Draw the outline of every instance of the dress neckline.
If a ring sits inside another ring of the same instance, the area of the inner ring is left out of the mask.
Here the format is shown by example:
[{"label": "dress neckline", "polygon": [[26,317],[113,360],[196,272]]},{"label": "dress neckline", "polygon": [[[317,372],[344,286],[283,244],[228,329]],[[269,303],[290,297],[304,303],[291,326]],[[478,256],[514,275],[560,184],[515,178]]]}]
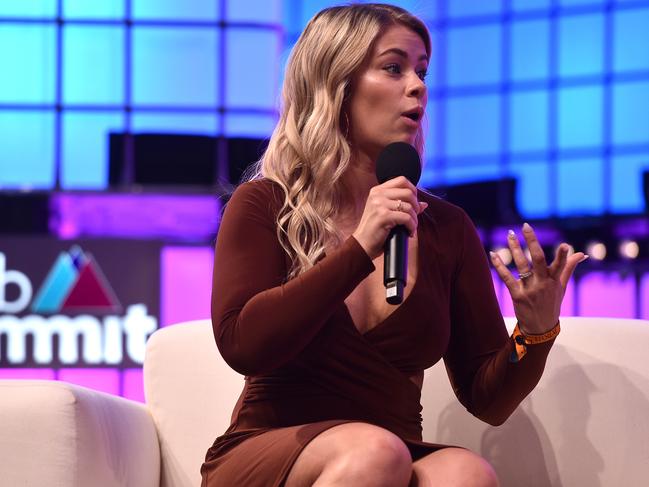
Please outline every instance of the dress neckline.
[{"label": "dress neckline", "polygon": [[422,262],[422,256],[425,254],[421,251],[422,245],[422,219],[420,214],[419,223],[417,229],[417,275],[410,292],[400,304],[395,307],[387,316],[373,327],[364,332],[361,332],[354,321],[350,311],[344,300],[342,304],[346,315],[350,323],[353,327],[362,337],[366,337],[373,333],[375,329],[383,328],[388,322],[392,320],[397,313],[405,306],[406,306],[415,292],[422,277],[422,271],[425,267]]}]

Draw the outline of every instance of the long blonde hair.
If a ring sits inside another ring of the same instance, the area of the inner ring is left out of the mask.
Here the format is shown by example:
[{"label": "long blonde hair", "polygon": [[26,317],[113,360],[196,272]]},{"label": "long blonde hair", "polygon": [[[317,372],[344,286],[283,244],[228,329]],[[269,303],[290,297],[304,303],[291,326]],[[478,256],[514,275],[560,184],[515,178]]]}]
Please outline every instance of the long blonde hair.
[{"label": "long blonde hair", "polygon": [[[282,94],[282,104],[280,118],[271,138],[267,149],[248,179],[268,178],[278,184],[284,192],[284,201],[277,217],[277,230],[279,242],[293,260],[288,279],[298,275],[314,265],[323,256],[327,243],[340,243],[341,238],[332,221],[338,214],[341,204],[341,178],[349,166],[352,152],[346,133],[350,124],[343,107],[349,98],[353,77],[365,61],[379,35],[389,26],[399,24],[408,27],[421,37],[430,58],[430,38],[426,25],[404,9],[386,4],[354,4],[323,9],[311,19],[293,49],[287,64]],[[421,154],[423,148],[423,135],[420,128],[415,143]]]}]

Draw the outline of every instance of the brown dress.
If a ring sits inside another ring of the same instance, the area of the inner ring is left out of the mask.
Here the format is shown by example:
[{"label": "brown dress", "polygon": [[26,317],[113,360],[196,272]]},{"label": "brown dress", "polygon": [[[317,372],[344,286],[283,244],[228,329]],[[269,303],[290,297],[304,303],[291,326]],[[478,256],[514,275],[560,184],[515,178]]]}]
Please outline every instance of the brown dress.
[{"label": "brown dress", "polygon": [[408,378],[444,359],[453,388],[460,401],[474,415],[492,424],[502,423],[539,381],[552,342],[531,346],[525,358],[516,364],[508,361],[513,347],[499,310],[484,249],[472,224],[462,209],[420,191],[419,198],[430,205],[419,217],[418,275],[410,295],[381,323],[364,334],[358,331],[343,300],[375,269],[371,260],[353,236],[298,278],[285,282],[290,262],[277,239],[275,217],[284,197],[281,189],[266,179],[241,185],[234,193],[224,213],[216,244],[212,305],[212,319],[217,347],[230,366],[246,376],[243,391],[233,411],[231,425],[212,445],[201,468],[204,487],[228,486],[257,487],[281,486],[302,448],[322,431],[348,421],[366,422],[385,428],[403,439],[415,460],[444,446],[422,442],[420,389]]}]

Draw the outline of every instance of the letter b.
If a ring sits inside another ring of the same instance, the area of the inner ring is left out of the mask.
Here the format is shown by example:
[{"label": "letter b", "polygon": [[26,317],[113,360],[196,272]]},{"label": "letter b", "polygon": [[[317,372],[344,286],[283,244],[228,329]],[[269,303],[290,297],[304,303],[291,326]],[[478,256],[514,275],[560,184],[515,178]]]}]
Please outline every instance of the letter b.
[{"label": "letter b", "polygon": [[[16,270],[6,270],[6,257],[4,253],[0,252],[0,312],[15,314],[20,312],[28,306],[32,296],[32,287],[30,282],[26,275]],[[16,300],[9,302],[6,301],[5,294],[6,288],[9,284],[13,284],[17,285],[20,291],[18,298]]]}]

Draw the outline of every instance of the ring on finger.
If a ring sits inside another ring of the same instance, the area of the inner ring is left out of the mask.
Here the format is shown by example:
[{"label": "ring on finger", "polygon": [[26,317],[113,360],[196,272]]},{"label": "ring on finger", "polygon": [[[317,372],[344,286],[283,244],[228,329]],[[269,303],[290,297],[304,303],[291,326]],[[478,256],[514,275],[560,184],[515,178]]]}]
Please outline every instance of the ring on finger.
[{"label": "ring on finger", "polygon": [[533,271],[529,270],[530,271],[524,272],[519,274],[519,280],[524,280],[532,276],[533,275]]},{"label": "ring on finger", "polygon": [[397,206],[395,211],[402,211],[402,202],[399,198],[399,200],[397,200]]}]

